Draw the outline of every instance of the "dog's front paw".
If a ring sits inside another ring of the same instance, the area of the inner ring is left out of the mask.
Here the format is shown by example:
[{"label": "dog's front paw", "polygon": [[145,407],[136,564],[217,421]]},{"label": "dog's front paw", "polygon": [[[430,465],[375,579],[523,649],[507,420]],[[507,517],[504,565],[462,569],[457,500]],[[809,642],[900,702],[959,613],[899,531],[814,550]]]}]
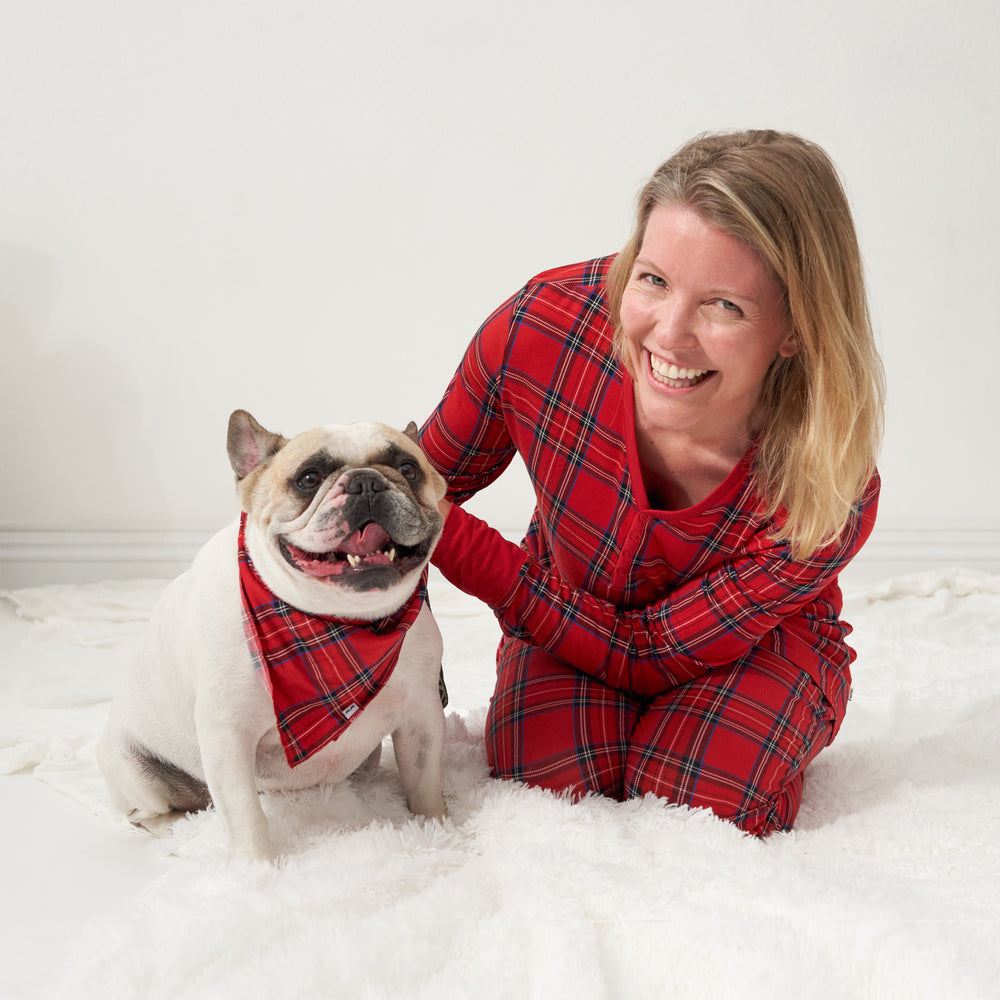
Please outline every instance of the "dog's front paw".
[{"label": "dog's front paw", "polygon": [[443,819],[448,817],[448,809],[443,797],[438,794],[419,798],[415,796],[408,797],[408,806],[411,812],[419,816],[430,819]]},{"label": "dog's front paw", "polygon": [[265,843],[239,844],[234,842],[230,842],[230,855],[233,860],[274,864],[279,855],[269,840]]},{"label": "dog's front paw", "polygon": [[270,835],[268,824],[266,820],[249,828],[230,829],[229,846],[230,857],[234,860],[258,862],[274,863],[278,855]]}]

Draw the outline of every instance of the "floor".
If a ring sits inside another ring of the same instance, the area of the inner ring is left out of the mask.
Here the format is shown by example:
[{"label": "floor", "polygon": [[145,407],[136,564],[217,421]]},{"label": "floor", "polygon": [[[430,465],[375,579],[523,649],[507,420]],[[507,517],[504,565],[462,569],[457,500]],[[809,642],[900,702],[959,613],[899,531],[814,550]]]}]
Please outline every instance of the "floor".
[{"label": "floor", "polygon": [[41,995],[48,981],[54,956],[62,956],[88,920],[97,915],[117,913],[136,898],[137,893],[160,873],[165,863],[156,857],[145,838],[118,835],[104,820],[90,814],[67,796],[28,775],[12,775],[0,780],[0,813],[4,816],[0,862],[0,881],[5,899],[4,913],[17,915],[0,936],[0,965],[4,969],[2,994],[11,1000],[26,1000]]}]

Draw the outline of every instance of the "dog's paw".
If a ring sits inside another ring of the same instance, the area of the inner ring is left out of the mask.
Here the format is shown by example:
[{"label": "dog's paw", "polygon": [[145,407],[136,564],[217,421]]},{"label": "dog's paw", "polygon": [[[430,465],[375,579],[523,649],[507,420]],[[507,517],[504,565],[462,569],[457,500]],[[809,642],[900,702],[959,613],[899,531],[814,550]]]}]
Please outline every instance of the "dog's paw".
[{"label": "dog's paw", "polygon": [[170,813],[155,814],[148,817],[136,817],[130,814],[129,821],[133,826],[146,832],[159,839],[165,838],[170,834],[173,824],[186,814],[178,812],[168,812]]},{"label": "dog's paw", "polygon": [[265,843],[243,844],[230,844],[230,856],[233,861],[268,864],[275,865],[278,860],[278,853],[269,841]]}]

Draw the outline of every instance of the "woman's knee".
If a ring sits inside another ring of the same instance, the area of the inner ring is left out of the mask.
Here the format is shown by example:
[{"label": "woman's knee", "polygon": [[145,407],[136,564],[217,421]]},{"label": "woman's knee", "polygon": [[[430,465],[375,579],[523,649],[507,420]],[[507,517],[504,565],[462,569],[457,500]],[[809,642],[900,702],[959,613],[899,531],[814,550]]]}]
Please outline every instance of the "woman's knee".
[{"label": "woman's knee", "polygon": [[[705,808],[748,834],[762,836],[791,828],[797,815],[801,801],[803,775],[801,771],[791,774],[780,788],[772,790],[743,785],[737,780],[703,779],[693,782],[669,769],[638,764],[630,756],[625,769],[624,785],[626,798],[652,795],[689,808]],[[696,770],[690,764],[684,771]]]},{"label": "woman's knee", "polygon": [[677,689],[650,705],[636,726],[625,767],[624,788],[627,798],[652,794],[689,807],[708,808],[747,832],[759,835],[790,828],[800,807],[803,769],[832,738],[835,720],[833,711],[812,679],[793,666],[764,653],[729,670],[713,671],[694,682]]},{"label": "woman's knee", "polygon": [[505,657],[488,713],[485,736],[488,760],[494,777],[523,781],[534,786],[581,795],[589,792],[621,799],[622,780],[630,733],[637,715],[634,705],[625,695],[591,679],[538,649],[523,649],[517,656]]}]

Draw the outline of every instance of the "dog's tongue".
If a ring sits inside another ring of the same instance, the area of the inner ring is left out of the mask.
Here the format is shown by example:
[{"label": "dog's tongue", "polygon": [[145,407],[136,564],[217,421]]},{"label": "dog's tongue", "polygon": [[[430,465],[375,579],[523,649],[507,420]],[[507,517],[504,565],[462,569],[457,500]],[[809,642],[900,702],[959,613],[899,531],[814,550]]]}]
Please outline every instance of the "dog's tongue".
[{"label": "dog's tongue", "polygon": [[388,533],[379,525],[372,522],[359,531],[352,534],[338,547],[338,551],[347,554],[358,556],[367,556],[383,551],[390,540]]}]

